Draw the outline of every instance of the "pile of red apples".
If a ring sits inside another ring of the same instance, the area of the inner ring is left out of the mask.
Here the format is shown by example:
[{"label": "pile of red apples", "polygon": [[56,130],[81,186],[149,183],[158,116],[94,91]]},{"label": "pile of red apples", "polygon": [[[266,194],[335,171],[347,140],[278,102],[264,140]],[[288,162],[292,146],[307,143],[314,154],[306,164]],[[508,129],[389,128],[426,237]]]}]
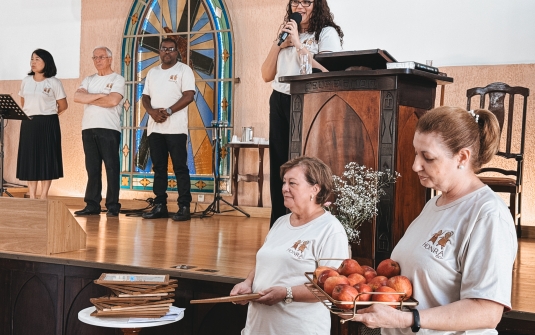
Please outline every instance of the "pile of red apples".
[{"label": "pile of red apples", "polygon": [[[339,309],[353,309],[355,301],[401,302],[410,298],[412,294],[412,284],[408,278],[400,275],[400,267],[398,263],[391,259],[384,260],[379,264],[375,270],[371,267],[364,265],[361,266],[355,259],[344,259],[338,269],[325,266],[319,266],[314,272],[313,281],[326,293],[334,299],[344,303],[335,304]],[[381,294],[370,294],[370,292],[377,292]]]}]

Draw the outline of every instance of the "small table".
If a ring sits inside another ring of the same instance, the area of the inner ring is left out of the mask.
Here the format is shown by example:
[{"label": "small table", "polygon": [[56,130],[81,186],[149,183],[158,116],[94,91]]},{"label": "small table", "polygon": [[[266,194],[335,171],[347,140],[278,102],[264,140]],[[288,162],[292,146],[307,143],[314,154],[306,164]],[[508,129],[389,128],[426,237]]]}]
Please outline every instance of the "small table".
[{"label": "small table", "polygon": [[[130,323],[127,321],[131,318],[125,317],[97,317],[89,315],[97,309],[93,306],[94,307],[89,307],[82,310],[78,313],[78,319],[84,323],[96,326],[112,328],[121,328],[124,335],[128,335],[133,334],[138,334],[141,332],[142,328],[159,326],[168,324],[176,322],[183,318],[184,312],[175,320],[158,321],[138,323]],[[178,307],[171,306],[171,310]]]},{"label": "small table", "polygon": [[[259,195],[258,196],[258,207],[263,207],[262,197],[263,193],[263,183],[264,179],[263,168],[263,163],[264,149],[269,148],[269,144],[257,144],[249,142],[239,142],[235,143],[231,142],[226,144],[227,147],[233,148],[234,154],[234,161],[232,178],[233,180],[233,186],[235,193],[233,203],[234,207],[238,205],[238,182],[244,181],[245,182],[257,182],[258,186]],[[259,171],[257,175],[247,174],[243,175],[239,173],[239,154],[241,148],[246,149],[258,149],[259,155],[259,164],[258,171]]]}]

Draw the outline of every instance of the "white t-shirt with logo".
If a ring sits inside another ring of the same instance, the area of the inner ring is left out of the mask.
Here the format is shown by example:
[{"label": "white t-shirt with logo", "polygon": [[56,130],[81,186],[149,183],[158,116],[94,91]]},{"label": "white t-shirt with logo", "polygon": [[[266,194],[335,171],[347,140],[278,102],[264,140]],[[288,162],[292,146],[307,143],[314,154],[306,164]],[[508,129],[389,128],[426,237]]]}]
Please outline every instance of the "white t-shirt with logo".
[{"label": "white t-shirt with logo", "polygon": [[[413,296],[419,303],[418,309],[422,310],[445,305],[459,300],[472,298],[490,300],[503,305],[506,310],[511,309],[512,270],[517,250],[517,238],[513,220],[509,211],[503,200],[487,186],[485,186],[447,205],[437,206],[436,201],[440,196],[435,197],[428,202],[421,213],[411,224],[402,238],[393,250],[391,258],[400,264],[401,274],[409,278],[413,284]],[[486,329],[465,331],[440,331],[421,329],[419,333],[424,335],[433,334],[497,334],[496,329]],[[409,328],[404,329],[382,329],[382,334],[413,334]]]},{"label": "white t-shirt with logo", "polygon": [[[150,70],[147,75],[143,91],[143,95],[150,95],[152,108],[156,109],[161,108],[168,108],[177,102],[183,96],[183,92],[188,91],[195,91],[195,78],[193,72],[190,67],[178,61],[174,66],[168,69],[162,69],[161,65]],[[179,111],[174,113],[163,123],[157,123],[149,116],[147,132],[149,136],[153,132],[164,134],[188,134],[188,106]]]},{"label": "white t-shirt with logo", "polygon": [[[88,104],[84,104],[84,113],[82,121],[82,130],[88,129],[101,128],[115,130],[120,132],[121,130],[122,101],[117,105],[109,108]],[[88,91],[88,93],[95,94],[100,93],[109,94],[113,92],[120,94],[124,100],[125,90],[125,79],[121,75],[114,73],[108,75],[102,76],[95,74],[85,78],[80,86]]]},{"label": "white t-shirt with logo", "polygon": [[[288,47],[280,50],[277,61],[277,72],[272,83],[272,88],[277,91],[286,94],[290,95],[290,84],[286,83],[281,83],[278,81],[279,77],[299,75],[299,69],[298,54],[295,47]],[[319,42],[315,40],[315,34],[311,33],[302,33],[298,35],[301,42],[313,55],[324,52],[337,52],[342,50],[339,36],[336,30],[332,27],[324,27],[320,34]]]},{"label": "white t-shirt with logo", "polygon": [[[306,272],[313,272],[319,259],[328,258],[336,258],[343,259],[348,258],[348,242],[346,234],[341,224],[329,211],[312,221],[300,227],[293,227],[290,223],[290,214],[283,216],[277,220],[269,232],[263,245],[257,253],[255,275],[252,288],[254,293],[275,286],[281,286],[285,287],[302,285],[308,281],[304,274]],[[323,334],[328,335],[330,331],[330,317],[329,312],[325,306],[319,302],[315,303],[293,302],[287,305],[284,301],[271,306],[264,305],[257,303],[249,303],[246,326],[242,333],[248,335],[275,334],[279,335],[286,334]],[[329,266],[338,267],[342,261],[327,261],[319,264]]]},{"label": "white t-shirt with logo", "polygon": [[38,82],[34,80],[33,76],[29,75],[22,80],[21,88],[18,94],[24,99],[23,111],[29,116],[38,115],[52,115],[57,114],[57,101],[67,97],[63,87],[61,81],[54,77],[46,78],[42,81]]}]

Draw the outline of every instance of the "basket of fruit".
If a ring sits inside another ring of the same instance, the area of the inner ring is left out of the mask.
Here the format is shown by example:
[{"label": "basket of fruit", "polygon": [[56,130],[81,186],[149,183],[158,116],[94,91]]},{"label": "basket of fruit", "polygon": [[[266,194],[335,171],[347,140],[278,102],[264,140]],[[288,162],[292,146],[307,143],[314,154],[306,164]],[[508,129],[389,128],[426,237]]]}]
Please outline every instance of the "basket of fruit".
[{"label": "basket of fruit", "polygon": [[305,275],[309,281],[306,286],[331,312],[342,317],[342,323],[355,316],[358,309],[369,307],[373,304],[385,304],[400,309],[417,306],[418,302],[412,298],[412,285],[408,278],[400,275],[400,269],[398,263],[390,259],[382,261],[375,270],[368,266],[362,266],[354,259],[344,259],[338,269],[325,266],[318,266],[314,272],[306,272]]}]

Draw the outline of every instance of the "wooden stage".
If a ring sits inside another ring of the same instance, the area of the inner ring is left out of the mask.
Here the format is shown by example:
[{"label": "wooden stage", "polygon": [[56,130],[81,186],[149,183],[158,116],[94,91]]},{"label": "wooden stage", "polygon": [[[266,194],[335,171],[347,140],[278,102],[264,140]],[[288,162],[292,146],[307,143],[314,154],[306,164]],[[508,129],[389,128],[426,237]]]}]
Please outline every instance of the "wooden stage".
[{"label": "wooden stage", "polygon": [[[29,264],[49,264],[74,268],[83,272],[85,268],[98,270],[86,276],[88,283],[97,278],[100,271],[109,272],[153,273],[168,274],[172,277],[185,280],[191,288],[198,282],[206,283],[207,288],[213,282],[217,289],[199,294],[191,293],[177,300],[179,306],[194,298],[211,297],[228,293],[233,284],[242,281],[254,266],[256,252],[262,244],[269,228],[269,218],[247,218],[235,211],[235,216],[218,214],[201,219],[197,218],[184,222],[175,222],[170,219],[145,220],[139,217],[128,216],[122,214],[117,218],[107,218],[104,213],[99,216],[75,217],[87,234],[87,249],[47,256],[1,251],[0,260],[14,269],[22,268],[9,262],[29,262]],[[533,275],[535,271],[535,239],[519,239],[519,250],[513,273],[513,289],[512,298],[513,312],[507,314],[502,322],[504,329],[511,329],[518,325],[535,319],[535,304],[534,300],[535,282]],[[180,333],[195,333],[200,321],[193,320],[187,331]],[[67,201],[68,208],[72,212],[81,208],[78,202]],[[65,321],[63,334],[69,334],[66,329],[77,329],[66,325]],[[506,334],[525,334],[519,331]],[[28,265],[21,266],[27,270]],[[5,278],[5,270],[1,272]]]}]

